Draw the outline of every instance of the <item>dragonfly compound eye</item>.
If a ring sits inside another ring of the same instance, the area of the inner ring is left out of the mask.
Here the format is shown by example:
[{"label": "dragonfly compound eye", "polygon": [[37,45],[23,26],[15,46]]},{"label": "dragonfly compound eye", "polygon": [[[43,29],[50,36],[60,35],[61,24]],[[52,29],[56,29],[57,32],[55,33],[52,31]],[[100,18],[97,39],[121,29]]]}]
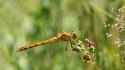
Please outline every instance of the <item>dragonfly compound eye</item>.
[{"label": "dragonfly compound eye", "polygon": [[77,37],[76,33],[73,32],[72,35],[72,39],[77,39]]}]

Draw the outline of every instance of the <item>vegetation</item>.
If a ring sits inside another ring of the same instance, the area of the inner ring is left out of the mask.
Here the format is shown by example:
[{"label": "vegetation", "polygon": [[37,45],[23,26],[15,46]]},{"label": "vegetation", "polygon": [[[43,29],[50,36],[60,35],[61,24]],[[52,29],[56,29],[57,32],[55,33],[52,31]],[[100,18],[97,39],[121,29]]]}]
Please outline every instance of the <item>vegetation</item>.
[{"label": "vegetation", "polygon": [[[124,70],[125,66],[125,12],[125,0],[0,0],[0,70]],[[93,42],[96,49],[95,54],[95,63],[88,63],[82,62],[78,54],[69,49],[65,50],[66,46],[71,47],[65,42],[61,42],[50,44],[40,46],[36,48],[30,49],[23,52],[16,52],[16,49],[30,42],[38,41],[41,40],[45,40],[56,35],[57,33],[64,32],[72,32],[72,31],[76,33],[81,41],[85,44],[83,45],[88,46],[85,42],[85,40],[89,40]]]}]

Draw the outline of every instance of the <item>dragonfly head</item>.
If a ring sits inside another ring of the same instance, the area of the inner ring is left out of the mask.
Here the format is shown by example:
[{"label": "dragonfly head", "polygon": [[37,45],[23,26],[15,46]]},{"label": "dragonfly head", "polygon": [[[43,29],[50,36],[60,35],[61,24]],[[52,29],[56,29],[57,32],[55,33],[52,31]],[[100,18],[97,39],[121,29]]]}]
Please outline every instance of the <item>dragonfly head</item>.
[{"label": "dragonfly head", "polygon": [[77,40],[77,36],[75,32],[72,32],[71,34],[71,38],[75,40],[76,38]]}]

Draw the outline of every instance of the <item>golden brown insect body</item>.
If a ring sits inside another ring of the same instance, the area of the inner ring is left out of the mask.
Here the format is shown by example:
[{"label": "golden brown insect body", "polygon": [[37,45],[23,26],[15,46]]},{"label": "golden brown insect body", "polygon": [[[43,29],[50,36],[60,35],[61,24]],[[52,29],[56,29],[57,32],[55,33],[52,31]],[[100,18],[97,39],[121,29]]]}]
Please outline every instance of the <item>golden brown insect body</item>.
[{"label": "golden brown insect body", "polygon": [[61,41],[69,41],[73,38],[76,38],[76,34],[71,32],[72,33],[66,32],[61,32],[63,33],[58,33],[57,36],[55,36],[49,39],[42,41],[35,42],[28,45],[26,45],[16,50],[19,51],[23,51],[30,48],[37,47],[38,46],[47,44],[56,42]]}]

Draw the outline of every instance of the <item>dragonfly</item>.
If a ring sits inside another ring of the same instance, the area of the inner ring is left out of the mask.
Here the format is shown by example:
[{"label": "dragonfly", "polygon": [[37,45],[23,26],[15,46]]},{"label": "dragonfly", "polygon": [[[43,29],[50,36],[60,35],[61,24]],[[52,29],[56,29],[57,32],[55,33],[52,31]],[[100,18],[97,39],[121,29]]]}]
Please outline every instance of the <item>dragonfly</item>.
[{"label": "dragonfly", "polygon": [[76,35],[75,33],[71,32],[72,33],[66,32],[60,32],[62,33],[58,33],[56,36],[49,38],[49,39],[36,42],[34,42],[30,44],[23,46],[22,47],[17,49],[18,53],[19,51],[23,51],[31,48],[37,47],[41,45],[44,45],[57,42],[62,41],[67,41],[68,42],[72,40],[75,40],[77,36]]},{"label": "dragonfly", "polygon": [[[74,32],[60,32],[62,33],[58,33],[56,36],[49,38],[49,39],[36,42],[26,45],[23,46],[17,49],[17,52],[19,52],[27,50],[31,48],[37,47],[43,45],[50,44],[51,43],[55,43],[60,41],[64,41],[70,43],[71,46],[70,46],[72,50],[73,51],[74,51],[80,54],[80,58],[85,62],[89,62],[92,61],[92,55],[90,51],[89,52],[89,48],[85,47],[84,43],[80,40],[78,38],[77,34]],[[86,41],[88,41],[87,39]]]}]

